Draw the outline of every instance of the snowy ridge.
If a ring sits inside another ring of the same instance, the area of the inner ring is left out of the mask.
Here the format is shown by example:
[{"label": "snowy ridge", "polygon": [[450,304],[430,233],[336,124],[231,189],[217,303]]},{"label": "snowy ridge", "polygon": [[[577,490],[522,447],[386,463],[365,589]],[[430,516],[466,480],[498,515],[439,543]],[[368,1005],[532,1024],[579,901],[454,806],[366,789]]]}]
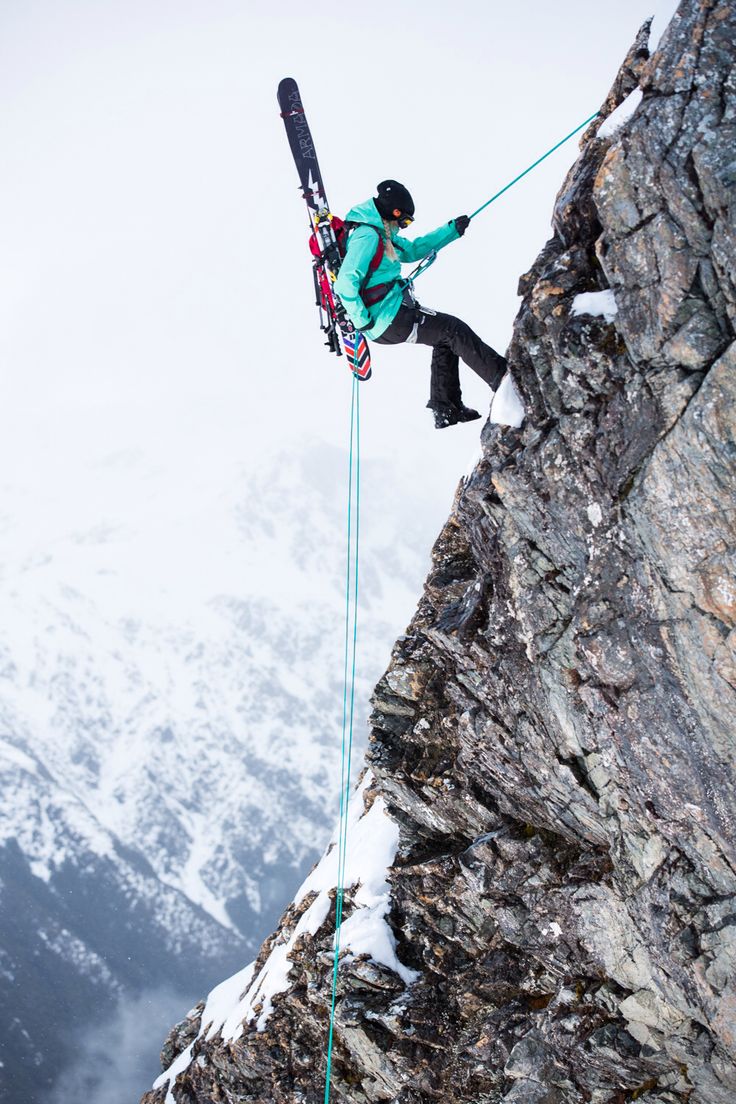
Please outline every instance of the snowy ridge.
[{"label": "snowy ridge", "polygon": [[[15,1031],[19,1069],[58,1064],[55,1008],[42,1020],[33,1001],[33,980],[39,967],[55,993],[74,995],[76,1016],[94,1016],[95,1001],[109,1009],[120,994],[171,983],[190,1001],[253,954],[327,840],[338,800],[344,585],[344,456],[336,450],[313,444],[254,466],[206,467],[193,449],[190,469],[172,474],[145,454],[118,453],[59,473],[59,485],[2,487],[0,596],[0,894],[27,900],[23,924],[5,932],[1,997],[23,990]],[[422,526],[421,490],[413,489],[414,525],[408,529],[403,512],[407,484],[368,460],[363,466],[366,499],[357,716],[366,718],[368,692],[383,668],[389,643],[412,616],[434,520]],[[112,957],[103,954],[111,924],[119,934]],[[366,736],[361,723],[355,728],[358,748]]]},{"label": "snowy ridge", "polygon": [[[155,916],[162,932],[167,932],[169,945],[174,950],[181,945],[181,936],[187,944],[196,938],[204,955],[216,954],[222,941],[214,924],[192,912],[191,903],[178,887],[165,888],[146,864],[135,862],[111,832],[107,831],[74,794],[56,784],[47,771],[36,765],[30,757],[4,741],[0,745],[0,785],[4,794],[0,809],[0,840],[13,840],[19,848],[33,876],[53,889],[56,875],[71,868],[93,875],[94,871],[113,871],[121,891],[147,906]],[[110,982],[112,976],[104,960],[66,927],[55,923],[38,929],[41,940],[59,956],[74,963],[89,979]]]},{"label": "snowy ridge", "polygon": [[[341,495],[330,502],[315,487],[308,465],[328,463],[314,451],[305,461],[306,472],[291,458],[259,477],[218,478],[216,486],[187,487],[187,500],[165,504],[157,499],[155,481],[138,517],[72,532],[49,542],[53,555],[9,557],[0,582],[3,622],[13,626],[13,640],[1,641],[0,759],[14,780],[0,814],[0,841],[18,837],[35,873],[46,881],[73,855],[76,838],[100,858],[113,856],[117,842],[143,853],[162,883],[179,892],[224,928],[236,928],[276,904],[263,895],[264,863],[272,869],[279,908],[286,895],[283,885],[321,847],[335,797],[331,786],[337,746],[342,600]],[[398,518],[372,521],[373,547],[366,549],[362,620],[363,704],[401,610],[410,616],[424,553],[396,541]],[[47,798],[33,799],[32,773],[44,777]],[[187,546],[187,567],[177,568],[179,548]],[[282,829],[286,808],[292,811],[291,831]],[[229,504],[220,488],[229,485]]]},{"label": "snowy ridge", "polygon": [[[243,1033],[245,1025],[256,1020],[256,1029],[262,1032],[273,1009],[274,998],[288,989],[291,967],[290,954],[303,934],[315,935],[328,917],[332,902],[331,892],[337,885],[338,861],[337,830],[330,846],[297,892],[293,902],[296,907],[311,895],[315,895],[288,937],[276,941],[257,977],[253,977],[255,964],[251,964],[216,987],[207,998],[197,1037],[155,1082],[153,1088],[167,1087],[166,1104],[176,1104],[171,1088],[177,1078],[190,1064],[197,1039],[205,1037],[208,1041],[220,1033],[224,1041],[235,1042]],[[401,963],[396,955],[396,941],[386,920],[391,904],[387,873],[394,860],[399,840],[399,826],[388,816],[383,798],[376,798],[365,812],[363,799],[373,780],[369,770],[351,799],[349,814],[344,888],[358,886],[352,898],[353,910],[341,927],[341,952],[356,956],[364,955],[394,971],[409,986],[420,976]]]}]

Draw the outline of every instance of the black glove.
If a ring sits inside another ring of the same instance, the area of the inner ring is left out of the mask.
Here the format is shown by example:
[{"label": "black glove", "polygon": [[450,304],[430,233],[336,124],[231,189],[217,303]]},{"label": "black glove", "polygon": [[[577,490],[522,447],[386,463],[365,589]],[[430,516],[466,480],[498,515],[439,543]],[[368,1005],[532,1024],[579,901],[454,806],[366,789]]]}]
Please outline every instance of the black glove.
[{"label": "black glove", "polygon": [[454,219],[454,225],[460,237],[463,236],[471,221],[469,216],[463,215]]}]

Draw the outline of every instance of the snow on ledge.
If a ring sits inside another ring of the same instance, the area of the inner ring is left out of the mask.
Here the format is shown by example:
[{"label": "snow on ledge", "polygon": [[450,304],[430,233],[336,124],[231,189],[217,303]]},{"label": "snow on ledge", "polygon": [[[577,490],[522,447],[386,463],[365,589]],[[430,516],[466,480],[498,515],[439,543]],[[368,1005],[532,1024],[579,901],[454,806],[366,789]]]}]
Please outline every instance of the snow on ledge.
[{"label": "snow on ledge", "polygon": [[612,289],[608,289],[599,292],[581,293],[574,298],[570,314],[577,316],[586,315],[603,317],[608,322],[612,322],[617,315],[618,309]]},{"label": "snow on ledge", "polygon": [[641,88],[636,88],[609,114],[598,129],[597,138],[608,138],[612,136],[632,117],[642,100],[643,94]]},{"label": "snow on ledge", "polygon": [[[296,906],[311,893],[317,894],[300,918],[289,938],[275,942],[265,963],[254,979],[254,963],[217,986],[208,996],[197,1037],[154,1083],[154,1089],[167,1086],[166,1104],[177,1104],[171,1090],[177,1076],[188,1068],[196,1041],[203,1036],[209,1041],[220,1032],[224,1041],[234,1041],[243,1034],[244,1025],[253,1021],[260,1006],[256,1027],[261,1032],[273,1009],[273,998],[288,989],[291,966],[290,954],[302,933],[315,934],[326,920],[331,908],[330,891],[336,886],[338,858],[337,832],[321,860],[308,876],[293,899]],[[358,886],[352,897],[354,909],[341,928],[341,949],[351,955],[367,954],[370,958],[394,971],[409,986],[420,976],[401,963],[396,955],[396,941],[386,919],[391,907],[391,896],[387,873],[394,860],[399,840],[399,826],[388,816],[383,799],[378,797],[367,812],[363,812],[363,795],[373,781],[372,772],[367,772],[360,786],[352,796],[350,803],[344,887]]]},{"label": "snow on ledge", "polygon": [[522,425],[525,415],[524,407],[513,380],[511,373],[507,371],[503,378],[493,399],[490,414],[490,423],[511,426],[518,428]]}]

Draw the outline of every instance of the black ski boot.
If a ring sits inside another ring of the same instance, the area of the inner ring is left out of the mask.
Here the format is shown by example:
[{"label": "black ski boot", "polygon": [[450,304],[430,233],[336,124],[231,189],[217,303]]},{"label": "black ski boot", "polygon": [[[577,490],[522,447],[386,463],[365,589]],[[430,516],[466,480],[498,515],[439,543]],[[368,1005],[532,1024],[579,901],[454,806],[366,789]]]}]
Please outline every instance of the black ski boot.
[{"label": "black ski boot", "polygon": [[480,418],[481,414],[477,411],[462,404],[458,407],[453,404],[445,403],[436,403],[429,407],[433,410],[435,428],[440,429],[448,427],[459,423],[472,421]]}]

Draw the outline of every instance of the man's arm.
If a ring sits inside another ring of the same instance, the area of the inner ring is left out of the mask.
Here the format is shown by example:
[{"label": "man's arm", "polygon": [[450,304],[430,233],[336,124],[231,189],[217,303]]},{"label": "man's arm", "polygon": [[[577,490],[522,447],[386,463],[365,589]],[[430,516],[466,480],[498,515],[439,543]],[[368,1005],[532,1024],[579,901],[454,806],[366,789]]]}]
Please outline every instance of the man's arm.
[{"label": "man's arm", "polygon": [[434,250],[438,250],[460,237],[454,219],[435,230],[414,240],[410,240],[399,235],[393,241],[402,264],[421,261]]}]

